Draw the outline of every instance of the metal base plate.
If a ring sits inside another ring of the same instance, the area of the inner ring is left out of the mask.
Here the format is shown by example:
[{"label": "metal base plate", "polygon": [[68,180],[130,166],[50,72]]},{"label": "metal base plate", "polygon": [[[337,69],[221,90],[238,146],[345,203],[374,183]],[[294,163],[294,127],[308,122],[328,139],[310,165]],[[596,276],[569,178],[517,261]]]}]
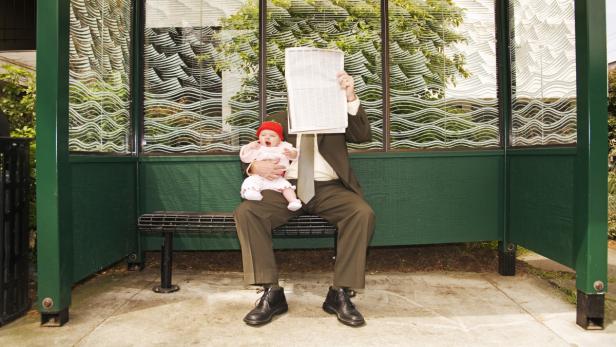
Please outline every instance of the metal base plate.
[{"label": "metal base plate", "polygon": [[181,288],[177,285],[172,285],[170,286],[172,287],[166,288],[159,286],[154,286],[152,290],[157,293],[161,293],[165,294],[166,293],[170,293],[178,291]]},{"label": "metal base plate", "polygon": [[516,266],[516,245],[511,243],[505,246],[502,241],[499,241],[498,246],[498,271],[500,275],[507,276],[514,276],[516,271],[515,264]]},{"label": "metal base plate", "polygon": [[586,330],[599,330],[604,328],[604,318],[605,298],[605,294],[587,294],[577,289],[577,302],[576,323]]},{"label": "metal base plate", "polygon": [[61,311],[57,312],[41,312],[41,326],[50,327],[60,327],[67,323],[69,319],[69,310],[70,309],[66,308]]}]

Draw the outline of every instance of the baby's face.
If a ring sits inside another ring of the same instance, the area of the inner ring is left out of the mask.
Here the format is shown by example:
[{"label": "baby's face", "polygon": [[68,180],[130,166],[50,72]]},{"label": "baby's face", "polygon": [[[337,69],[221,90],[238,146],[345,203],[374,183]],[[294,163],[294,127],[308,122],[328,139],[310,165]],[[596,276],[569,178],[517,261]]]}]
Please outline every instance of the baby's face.
[{"label": "baby's face", "polygon": [[261,145],[268,147],[275,147],[279,145],[281,141],[277,133],[271,130],[262,130],[260,133],[259,137],[259,141]]}]

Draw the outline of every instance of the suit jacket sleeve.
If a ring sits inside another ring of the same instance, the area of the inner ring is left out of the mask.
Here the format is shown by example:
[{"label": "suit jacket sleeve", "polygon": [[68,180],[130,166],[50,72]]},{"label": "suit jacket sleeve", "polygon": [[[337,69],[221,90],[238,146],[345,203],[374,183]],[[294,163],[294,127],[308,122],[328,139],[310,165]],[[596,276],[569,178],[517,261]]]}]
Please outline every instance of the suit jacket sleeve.
[{"label": "suit jacket sleeve", "polygon": [[348,126],[346,130],[345,135],[346,141],[353,143],[359,143],[371,141],[372,137],[370,123],[368,119],[365,111],[360,104],[357,115],[348,115]]}]

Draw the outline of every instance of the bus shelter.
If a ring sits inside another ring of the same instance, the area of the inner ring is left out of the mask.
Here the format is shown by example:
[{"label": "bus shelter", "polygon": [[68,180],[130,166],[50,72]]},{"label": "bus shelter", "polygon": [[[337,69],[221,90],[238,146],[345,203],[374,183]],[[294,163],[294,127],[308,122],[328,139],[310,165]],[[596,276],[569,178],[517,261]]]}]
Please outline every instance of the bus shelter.
[{"label": "bus shelter", "polygon": [[[232,211],[240,201],[239,189],[242,178],[238,156],[239,147],[254,139],[254,131],[267,114],[285,109],[284,48],[302,46],[337,48],[345,52],[345,70],[353,76],[359,98],[368,114],[374,136],[370,142],[351,146],[351,164],[378,219],[371,246],[449,243],[498,240],[501,274],[513,274],[516,244],[577,270],[578,325],[602,325],[607,278],[607,148],[605,0],[147,0],[47,0],[38,2],[37,49],[38,98],[37,105],[38,297],[43,320],[53,319],[60,325],[68,319],[72,284],[124,258],[140,262],[144,251],[159,249],[160,238],[136,233],[137,216],[152,211]],[[176,250],[239,249],[235,236],[187,236],[176,238]],[[314,239],[276,239],[278,248],[326,247],[330,242]]]}]

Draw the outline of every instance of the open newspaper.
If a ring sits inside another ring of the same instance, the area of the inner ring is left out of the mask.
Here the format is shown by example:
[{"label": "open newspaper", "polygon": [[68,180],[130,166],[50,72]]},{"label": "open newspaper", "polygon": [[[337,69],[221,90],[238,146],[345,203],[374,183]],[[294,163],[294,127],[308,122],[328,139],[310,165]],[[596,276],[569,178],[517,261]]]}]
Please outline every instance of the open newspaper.
[{"label": "open newspaper", "polygon": [[286,48],[285,53],[285,75],[288,97],[289,133],[295,134],[304,133],[339,133],[344,132],[348,124],[347,111],[347,104],[345,92],[340,86],[337,80],[336,74],[344,69],[344,53],[338,50],[301,47],[297,48]]}]

